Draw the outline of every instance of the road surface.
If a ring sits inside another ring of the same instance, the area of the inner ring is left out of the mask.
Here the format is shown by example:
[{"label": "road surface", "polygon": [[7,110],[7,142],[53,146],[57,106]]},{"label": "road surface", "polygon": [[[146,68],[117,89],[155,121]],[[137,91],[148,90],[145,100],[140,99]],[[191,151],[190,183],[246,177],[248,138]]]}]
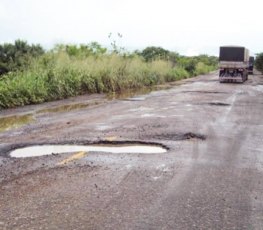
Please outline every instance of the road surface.
[{"label": "road surface", "polygon": [[[0,229],[263,229],[263,76],[258,73],[243,84],[219,84],[217,72],[174,83],[160,90],[149,93],[109,100],[103,95],[82,96],[66,100],[0,111],[2,130],[0,134]],[[38,157],[10,158],[10,151],[20,147],[44,144],[95,144],[102,146],[126,146],[130,144],[148,144],[161,146],[167,149],[167,153],[126,153],[80,152],[55,154]],[[10,120],[15,119],[21,121],[14,125]]]}]

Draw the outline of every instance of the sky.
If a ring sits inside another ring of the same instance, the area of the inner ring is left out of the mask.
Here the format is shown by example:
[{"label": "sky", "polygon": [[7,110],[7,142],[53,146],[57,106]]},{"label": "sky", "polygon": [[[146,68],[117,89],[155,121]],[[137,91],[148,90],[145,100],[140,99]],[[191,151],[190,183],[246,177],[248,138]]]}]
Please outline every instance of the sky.
[{"label": "sky", "polygon": [[[58,43],[85,44],[96,41],[108,48],[114,39],[118,46],[124,47],[130,51],[137,49],[141,50],[149,46],[160,46],[166,49],[190,56],[199,54],[218,55],[219,46],[226,45],[235,45],[247,47],[252,55],[263,51],[262,0],[164,0],[0,0],[0,43],[13,42],[17,39],[22,39],[34,44],[38,43],[47,49],[51,48]],[[117,37],[119,32],[123,37]],[[111,33],[111,38],[107,37]]]}]

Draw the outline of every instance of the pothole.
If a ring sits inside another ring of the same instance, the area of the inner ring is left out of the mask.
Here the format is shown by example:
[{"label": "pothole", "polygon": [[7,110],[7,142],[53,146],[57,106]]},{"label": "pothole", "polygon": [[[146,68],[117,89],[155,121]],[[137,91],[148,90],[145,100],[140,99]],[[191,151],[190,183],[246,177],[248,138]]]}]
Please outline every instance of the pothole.
[{"label": "pothole", "polygon": [[19,158],[34,157],[47,155],[67,153],[78,152],[84,151],[85,152],[97,152],[114,153],[118,154],[122,153],[127,154],[153,154],[164,153],[168,150],[162,146],[157,145],[143,144],[131,144],[127,145],[121,144],[99,144],[97,145],[37,145],[20,148],[14,150],[10,152],[10,156],[15,158]]},{"label": "pothole", "polygon": [[148,138],[154,138],[160,140],[166,140],[179,141],[193,139],[206,140],[206,136],[205,135],[191,132],[186,132],[188,133],[167,133],[159,135],[155,135],[150,137],[148,135]]},{"label": "pothole", "polygon": [[232,104],[218,102],[210,102],[212,103],[208,103],[208,105],[217,106],[229,106]]},{"label": "pothole", "polygon": [[186,139],[194,139],[192,138],[204,140],[206,139],[206,136],[201,134],[197,134],[190,132],[186,133],[182,136]]}]

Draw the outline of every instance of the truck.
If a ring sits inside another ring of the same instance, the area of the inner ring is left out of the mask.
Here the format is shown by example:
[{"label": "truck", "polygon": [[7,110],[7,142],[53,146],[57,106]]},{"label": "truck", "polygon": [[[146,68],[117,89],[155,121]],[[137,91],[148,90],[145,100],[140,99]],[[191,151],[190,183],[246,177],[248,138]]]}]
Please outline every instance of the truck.
[{"label": "truck", "polygon": [[252,74],[253,76],[254,62],[255,60],[253,56],[250,56],[249,59],[249,65],[248,70],[248,74]]},{"label": "truck", "polygon": [[248,79],[249,57],[249,51],[247,48],[239,46],[222,46],[220,47],[219,58],[219,79],[220,83],[225,82],[240,82],[242,83]]}]

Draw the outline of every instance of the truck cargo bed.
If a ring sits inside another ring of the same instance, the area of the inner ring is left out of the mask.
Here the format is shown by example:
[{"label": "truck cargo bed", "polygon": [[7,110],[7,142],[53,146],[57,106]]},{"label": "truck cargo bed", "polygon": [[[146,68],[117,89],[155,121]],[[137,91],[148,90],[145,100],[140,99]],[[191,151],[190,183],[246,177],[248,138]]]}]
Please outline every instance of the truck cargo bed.
[{"label": "truck cargo bed", "polygon": [[219,62],[219,66],[220,70],[219,75],[219,81],[222,82],[240,82],[242,83],[248,79],[249,59],[249,51],[245,47],[235,46],[222,46],[221,48],[220,46]]}]

